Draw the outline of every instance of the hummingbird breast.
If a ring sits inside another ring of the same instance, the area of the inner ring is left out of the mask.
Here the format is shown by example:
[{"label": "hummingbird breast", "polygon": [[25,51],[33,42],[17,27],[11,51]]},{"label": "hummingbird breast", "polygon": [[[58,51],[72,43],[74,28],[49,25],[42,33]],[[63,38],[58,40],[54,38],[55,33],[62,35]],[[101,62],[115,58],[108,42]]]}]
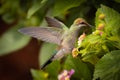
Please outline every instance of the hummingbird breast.
[{"label": "hummingbird breast", "polygon": [[61,58],[67,54],[71,53],[75,45],[76,40],[78,36],[77,32],[78,33],[77,31],[79,30],[75,31],[71,31],[73,30],[69,31],[71,30],[67,31],[66,31],[62,37],[61,48],[60,49],[56,54],[52,60],[55,60]]},{"label": "hummingbird breast", "polygon": [[70,35],[69,33],[65,35],[63,40],[62,43],[62,47],[66,50],[68,50],[65,52],[71,52],[75,45],[76,40],[77,38],[76,34],[71,33]]}]

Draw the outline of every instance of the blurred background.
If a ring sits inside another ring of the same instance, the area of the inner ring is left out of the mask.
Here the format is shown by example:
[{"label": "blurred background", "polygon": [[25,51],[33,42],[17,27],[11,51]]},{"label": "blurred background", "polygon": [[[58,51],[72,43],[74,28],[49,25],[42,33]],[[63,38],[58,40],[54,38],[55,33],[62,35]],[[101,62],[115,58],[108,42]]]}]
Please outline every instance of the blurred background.
[{"label": "blurred background", "polygon": [[[81,17],[86,19],[90,24],[94,25],[95,15],[96,10],[100,7],[101,4],[103,4],[112,8],[120,12],[120,1],[118,0],[73,0],[0,0],[0,80],[32,80],[32,77],[30,71],[31,68],[38,69],[39,69],[41,63],[45,62],[40,62],[40,56],[41,50],[40,52],[41,44],[42,42],[30,37],[19,33],[18,30],[19,29],[23,27],[36,26],[45,26],[46,24],[44,18],[47,14],[47,16],[51,16],[56,18],[63,22],[68,26],[70,26],[74,20],[75,19],[78,17]],[[45,50],[41,52],[43,52],[47,50],[50,51],[47,49],[43,49]],[[49,46],[47,45],[43,46],[45,47]],[[46,57],[45,55],[41,55]]]},{"label": "blurred background", "polygon": [[[38,62],[38,57],[39,49],[40,45],[38,43],[36,39],[31,39],[29,43],[24,47],[16,51],[12,52],[9,53],[9,55],[1,56],[0,57],[0,80],[32,80],[32,77],[30,71],[31,68],[39,69]],[[15,24],[6,24],[1,18],[0,16],[0,36],[4,34],[4,32],[5,32],[13,26]],[[15,45],[10,45],[11,47]]]}]

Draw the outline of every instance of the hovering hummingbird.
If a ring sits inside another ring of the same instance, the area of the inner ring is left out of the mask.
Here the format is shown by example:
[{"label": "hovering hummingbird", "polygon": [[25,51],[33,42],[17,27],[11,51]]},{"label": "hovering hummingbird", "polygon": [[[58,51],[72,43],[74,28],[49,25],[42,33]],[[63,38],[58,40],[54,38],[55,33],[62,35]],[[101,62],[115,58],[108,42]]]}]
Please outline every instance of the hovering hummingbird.
[{"label": "hovering hummingbird", "polygon": [[41,68],[42,69],[52,62],[52,61],[63,58],[66,55],[72,52],[72,50],[74,47],[76,41],[79,36],[79,32],[84,31],[82,32],[86,32],[91,25],[88,24],[85,20],[81,18],[77,18],[73,23],[70,28],[66,27],[66,25],[65,25],[61,22],[56,19],[50,17],[46,17],[46,21],[47,21],[49,27],[35,27],[23,28],[19,30],[21,33],[26,34],[33,37],[47,42],[54,43],[58,45],[59,45],[60,49],[57,52],[57,53],[52,56]]}]

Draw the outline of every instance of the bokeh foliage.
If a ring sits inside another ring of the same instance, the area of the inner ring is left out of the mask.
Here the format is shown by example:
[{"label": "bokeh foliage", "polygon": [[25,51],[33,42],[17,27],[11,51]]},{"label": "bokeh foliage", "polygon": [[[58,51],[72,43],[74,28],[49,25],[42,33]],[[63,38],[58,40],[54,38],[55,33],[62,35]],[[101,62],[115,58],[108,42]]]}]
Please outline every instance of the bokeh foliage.
[{"label": "bokeh foliage", "polygon": [[[69,27],[76,18],[79,17],[85,18],[89,23],[95,26],[93,29],[92,33],[86,36],[86,37],[81,44],[76,46],[77,47],[79,56],[75,58],[72,57],[71,54],[67,56],[66,60],[64,60],[61,64],[61,61],[54,61],[43,70],[36,70],[32,69],[31,71],[34,80],[57,80],[57,77],[60,72],[61,71],[65,69],[70,70],[70,69],[74,69],[75,70],[75,74],[71,77],[71,80],[119,80],[120,78],[119,76],[120,72],[120,63],[119,65],[120,55],[120,25],[119,20],[120,22],[120,1],[118,0],[65,0],[12,0],[14,1],[8,0],[1,0],[0,3],[0,11],[1,19],[7,23],[5,24],[10,24],[15,23],[13,24],[15,25],[5,32],[3,34],[0,38],[0,56],[9,54],[10,52],[15,51],[22,48],[28,44],[31,39],[30,37],[22,35],[17,30],[23,27],[36,26],[46,26],[46,22],[44,21],[44,17],[46,16],[50,16],[54,17],[58,19],[64,23]],[[56,45],[47,43],[43,43],[42,47],[40,50],[39,62],[40,65],[44,63],[54,52],[55,48]],[[99,29],[99,27],[101,27],[104,29]]]}]

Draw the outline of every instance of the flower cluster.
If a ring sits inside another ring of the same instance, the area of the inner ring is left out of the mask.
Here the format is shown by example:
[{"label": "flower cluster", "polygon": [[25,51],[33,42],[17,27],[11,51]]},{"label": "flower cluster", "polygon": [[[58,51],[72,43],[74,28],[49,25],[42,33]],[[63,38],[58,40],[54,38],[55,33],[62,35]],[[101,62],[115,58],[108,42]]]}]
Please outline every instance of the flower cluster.
[{"label": "flower cluster", "polygon": [[[80,36],[78,39],[78,45],[79,47],[86,36],[86,34],[84,33],[81,35]],[[74,58],[78,56],[78,49],[76,48],[75,47],[72,51],[72,55]]]},{"label": "flower cluster", "polygon": [[78,45],[80,45],[83,40],[86,36],[86,34],[84,33],[81,35],[80,36],[78,39]]},{"label": "flower cluster", "polygon": [[[97,34],[101,36],[103,35],[104,31],[103,32],[105,25],[102,21],[102,23],[99,23],[97,28],[93,33],[93,34]],[[104,20],[105,16],[103,13],[101,13],[98,18],[100,20]]]},{"label": "flower cluster", "polygon": [[71,71],[65,70],[63,70],[58,76],[58,80],[70,80],[71,77],[74,73],[75,72],[74,69],[69,70]]}]

